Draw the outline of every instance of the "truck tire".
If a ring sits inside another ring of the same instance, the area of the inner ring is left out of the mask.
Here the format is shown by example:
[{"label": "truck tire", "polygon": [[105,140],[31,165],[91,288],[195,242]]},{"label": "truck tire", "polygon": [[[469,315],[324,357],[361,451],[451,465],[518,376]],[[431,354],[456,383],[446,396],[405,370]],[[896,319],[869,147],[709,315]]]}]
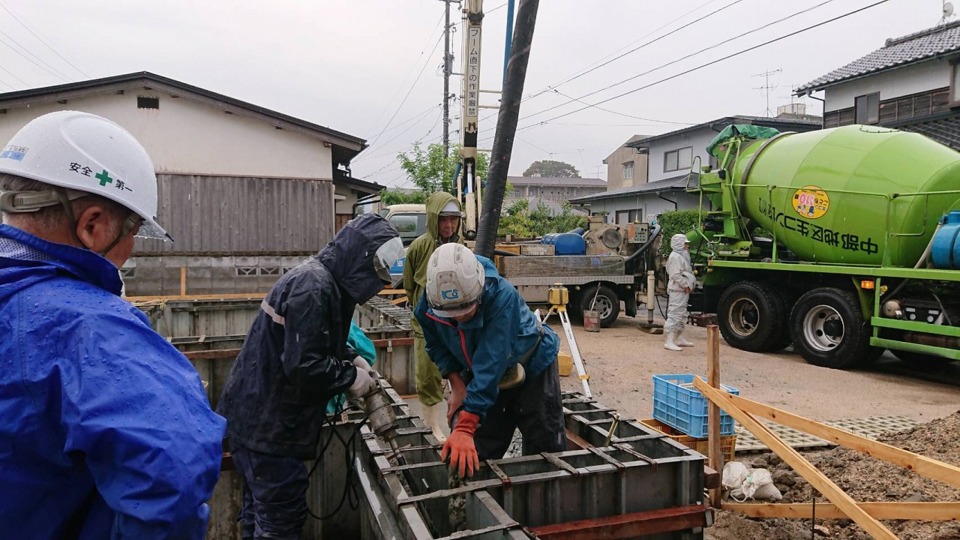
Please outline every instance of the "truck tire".
[{"label": "truck tire", "polygon": [[[587,288],[581,293],[580,308],[580,312],[589,310],[594,302],[595,295],[596,299],[593,309],[598,312],[599,320],[601,328],[607,328],[611,326],[618,317],[620,312],[620,300],[615,291],[604,285],[600,285]],[[597,290],[599,286],[599,293]]]},{"label": "truck tire", "polygon": [[769,287],[759,282],[744,281],[727,288],[720,296],[717,309],[718,322],[722,336],[730,345],[738,349],[754,352],[767,352],[781,349],[789,345],[789,331],[785,322],[786,311],[781,297]]},{"label": "truck tire", "polygon": [[807,362],[818,366],[844,370],[867,362],[870,353],[869,333],[866,329],[858,297],[853,293],[834,288],[818,288],[804,294],[797,302],[792,311],[791,318],[794,340],[794,348]]}]

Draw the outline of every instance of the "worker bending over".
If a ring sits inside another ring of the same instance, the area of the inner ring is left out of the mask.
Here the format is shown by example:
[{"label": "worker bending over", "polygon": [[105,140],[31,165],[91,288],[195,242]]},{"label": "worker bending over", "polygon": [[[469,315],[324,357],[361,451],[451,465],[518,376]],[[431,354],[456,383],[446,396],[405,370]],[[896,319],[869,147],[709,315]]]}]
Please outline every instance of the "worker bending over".
[{"label": "worker bending over", "polygon": [[198,374],[181,352],[152,329],[146,316],[120,296],[122,285],[118,270],[131,255],[135,236],[170,240],[157,221],[157,182],[152,161],[140,143],[119,125],[93,114],[62,110],[36,118],[21,129],[0,152],[0,208],[4,214],[0,232],[0,494],[0,535],[9,538],[51,539],[204,539],[210,510],[207,504],[219,477],[225,421],[212,411]]},{"label": "worker bending over", "polygon": [[[406,253],[403,280],[405,290],[411,305],[415,306],[423,294],[426,285],[427,263],[436,248],[447,243],[463,243],[458,234],[461,217],[460,205],[454,196],[446,192],[439,192],[431,195],[426,202],[426,217],[427,231],[411,243]],[[439,441],[445,441],[446,411],[446,404],[444,400],[444,384],[440,372],[427,353],[423,332],[418,322],[413,318],[411,324],[414,336],[414,349],[416,372],[416,391],[422,406],[424,419]]]},{"label": "worker bending over", "polygon": [[666,270],[668,277],[668,306],[667,319],[664,325],[664,331],[666,335],[665,350],[680,351],[682,347],[688,347],[694,345],[682,336],[688,316],[688,311],[687,307],[690,293],[696,282],[689,253],[689,241],[684,234],[675,234],[671,239],[671,252],[666,264]]},{"label": "worker bending over", "polygon": [[240,519],[242,538],[299,539],[307,514],[306,497],[309,481],[304,460],[316,459],[318,437],[324,420],[327,400],[345,390],[351,399],[361,398],[378,388],[369,371],[369,364],[346,345],[355,305],[368,301],[390,282],[389,268],[402,256],[403,247],[396,231],[380,216],[366,213],[348,222],[325,248],[282,276],[264,299],[224,387],[218,409],[227,419],[233,460],[244,482]]},{"label": "worker bending over", "polygon": [[425,293],[413,311],[423,330],[428,354],[451,385],[447,417],[454,426],[441,451],[441,459],[450,459],[450,467],[461,476],[472,476],[479,466],[479,459],[499,459],[507,452],[515,429],[519,428],[523,438],[523,455],[562,451],[566,448],[558,369],[556,363],[559,341],[555,333],[536,318],[513,286],[501,277],[488,259],[476,256],[461,244],[446,244],[436,249],[428,260]]}]

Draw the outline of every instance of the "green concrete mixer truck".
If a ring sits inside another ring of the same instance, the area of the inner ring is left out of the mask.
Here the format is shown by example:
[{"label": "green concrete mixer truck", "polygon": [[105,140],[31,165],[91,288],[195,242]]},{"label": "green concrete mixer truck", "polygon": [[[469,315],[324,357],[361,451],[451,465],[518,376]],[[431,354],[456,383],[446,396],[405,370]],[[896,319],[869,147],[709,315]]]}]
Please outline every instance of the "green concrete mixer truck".
[{"label": "green concrete mixer truck", "polygon": [[920,135],[872,126],[856,125],[799,134],[777,132],[751,126],[732,126],[716,137],[707,150],[718,159],[716,168],[703,167],[695,191],[700,193],[702,225],[689,234],[692,255],[700,255],[703,311],[716,312],[722,336],[731,346],[748,351],[776,351],[790,345],[810,363],[831,368],[849,368],[877,358],[886,348],[903,360],[960,359],[960,153]]}]

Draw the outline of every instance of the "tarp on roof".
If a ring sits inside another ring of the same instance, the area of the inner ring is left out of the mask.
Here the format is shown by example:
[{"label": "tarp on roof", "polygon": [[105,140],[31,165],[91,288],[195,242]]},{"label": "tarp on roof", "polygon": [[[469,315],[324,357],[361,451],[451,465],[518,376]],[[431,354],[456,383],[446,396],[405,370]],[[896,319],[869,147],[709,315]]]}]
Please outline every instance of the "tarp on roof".
[{"label": "tarp on roof", "polygon": [[734,124],[726,127],[716,136],[712,140],[706,148],[707,152],[712,155],[715,148],[719,146],[728,140],[740,135],[753,139],[771,138],[779,134],[779,131],[773,128],[766,127],[747,124]]}]

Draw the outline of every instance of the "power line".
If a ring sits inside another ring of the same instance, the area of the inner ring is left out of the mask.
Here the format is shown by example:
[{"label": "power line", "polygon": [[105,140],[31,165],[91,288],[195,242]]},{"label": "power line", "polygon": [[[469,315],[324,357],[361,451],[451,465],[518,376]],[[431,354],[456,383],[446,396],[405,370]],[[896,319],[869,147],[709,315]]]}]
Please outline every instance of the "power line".
[{"label": "power line", "polygon": [[[607,61],[601,63],[574,76],[568,78],[542,91],[538,95],[579,78],[644,48],[708,18],[741,2],[743,0],[736,0],[731,3],[721,7],[687,24],[642,44]],[[687,15],[685,14],[646,35],[654,33],[667,26],[673,22]]]},{"label": "power line", "polygon": [[31,85],[21,79],[8,70],[0,66],[0,70],[1,70],[8,74],[9,76],[18,81],[24,86],[27,87],[31,86]]},{"label": "power line", "polygon": [[35,32],[11,10],[0,1],[0,6],[6,11],[25,28],[38,40],[61,59],[80,73],[85,77],[89,79],[91,77],[71,62],[50,45],[39,35]]},{"label": "power line", "polygon": [[[586,98],[665,68],[741,38],[765,29],[816,9],[835,0],[825,0],[817,5],[801,10],[777,20],[765,24],[698,50],[648,70],[599,89],[555,106],[533,113],[525,118],[525,120],[570,104],[571,102]],[[768,42],[757,47],[774,42],[795,34],[789,34]],[[588,108],[598,104],[587,104]],[[603,104],[607,100],[599,102]],[[835,19],[825,22],[831,22]]]},{"label": "power line", "polygon": [[[387,131],[398,128],[405,124],[413,122],[410,126],[405,129],[392,138],[381,144],[381,146],[384,146],[395,140],[401,135],[407,132],[430,113],[437,109],[438,105],[432,105],[429,108],[415,116],[405,121],[395,125],[388,130]],[[383,155],[383,153],[376,154],[361,154],[351,162],[354,164],[362,160]]]},{"label": "power line", "polygon": [[[0,39],[0,42],[22,57],[50,74],[63,80],[70,81],[68,77],[51,66],[20,44],[10,36],[0,30],[0,35],[11,41],[15,45],[24,51],[23,53],[12,46],[4,39]],[[36,60],[33,59],[26,54],[33,56]]]},{"label": "power line", "polygon": [[[388,100],[375,121],[374,121],[373,125],[377,125],[383,117],[386,112],[389,108],[389,106],[399,94],[414,71],[416,65],[415,61],[401,83],[397,88],[393,96]],[[423,54],[433,38],[433,34],[440,25],[443,20],[443,14],[442,14],[428,35],[428,39],[421,49],[419,56],[423,57]],[[387,130],[385,126],[384,130],[377,134],[375,137],[377,137]]]},{"label": "power line", "polygon": [[[888,2],[890,0],[881,0],[872,4],[804,28],[730,54],[670,76],[603,100],[591,105],[553,117],[545,121],[528,125],[517,129],[522,130],[539,125],[580,112],[594,106],[620,98],[699,70],[705,67],[712,66],[724,61],[793,36],[864,11]],[[616,86],[612,85],[606,88]]]}]

